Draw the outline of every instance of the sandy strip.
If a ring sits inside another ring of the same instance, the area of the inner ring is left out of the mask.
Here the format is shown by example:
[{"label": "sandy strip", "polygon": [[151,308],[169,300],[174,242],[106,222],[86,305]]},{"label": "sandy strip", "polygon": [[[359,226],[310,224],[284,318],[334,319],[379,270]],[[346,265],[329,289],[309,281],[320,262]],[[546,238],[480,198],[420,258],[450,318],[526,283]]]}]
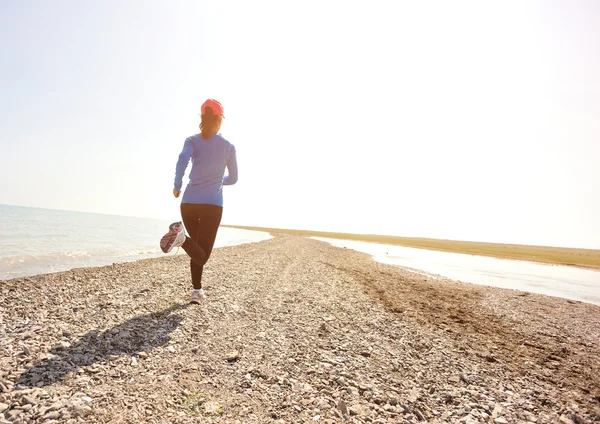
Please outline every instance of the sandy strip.
[{"label": "sandy strip", "polygon": [[300,237],[281,235],[266,242],[216,249],[205,273],[209,303],[202,306],[187,305],[190,287],[186,257],[170,257],[0,282],[0,422],[87,422],[168,423],[175,422],[266,423],[270,422],[435,423],[585,423],[600,422],[600,306],[556,298],[430,278],[373,261],[368,255]]}]

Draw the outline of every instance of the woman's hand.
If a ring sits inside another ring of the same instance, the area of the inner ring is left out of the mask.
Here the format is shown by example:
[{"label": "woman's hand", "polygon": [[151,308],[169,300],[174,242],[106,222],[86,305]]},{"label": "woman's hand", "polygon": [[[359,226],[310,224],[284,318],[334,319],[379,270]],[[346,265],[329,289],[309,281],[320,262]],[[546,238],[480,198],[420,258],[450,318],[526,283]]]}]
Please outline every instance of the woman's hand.
[{"label": "woman's hand", "polygon": [[182,191],[178,191],[174,189],[173,192],[174,197],[177,198],[180,196],[181,192]]}]

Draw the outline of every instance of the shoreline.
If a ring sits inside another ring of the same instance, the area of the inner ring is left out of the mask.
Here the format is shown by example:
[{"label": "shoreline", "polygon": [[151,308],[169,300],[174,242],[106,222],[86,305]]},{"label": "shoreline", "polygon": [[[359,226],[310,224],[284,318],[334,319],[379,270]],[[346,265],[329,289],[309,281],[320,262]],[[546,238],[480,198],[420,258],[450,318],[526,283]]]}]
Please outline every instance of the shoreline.
[{"label": "shoreline", "polygon": [[370,255],[301,237],[278,235],[271,240],[216,249],[204,273],[209,302],[199,307],[187,304],[190,289],[188,259],[180,255],[8,280],[0,286],[0,332],[4,337],[0,349],[0,417],[67,422],[111,422],[118,418],[125,422],[176,423],[240,421],[250,423],[280,422],[326,422],[414,422],[536,422],[540,424],[563,422],[591,423],[600,420],[600,306],[552,297],[427,277],[371,260]]},{"label": "shoreline", "polygon": [[[178,252],[174,251],[167,254],[162,253],[159,248],[152,252],[150,247],[145,249],[132,249],[131,252],[142,252],[119,256],[95,255],[90,254],[89,256],[83,259],[79,259],[76,263],[47,263],[35,264],[35,268],[31,265],[24,267],[27,269],[24,274],[13,275],[5,277],[3,273],[9,271],[0,269],[0,285],[5,281],[12,279],[19,278],[34,277],[39,275],[60,273],[77,269],[90,268],[95,268],[117,264],[134,262],[174,255],[186,254],[181,248]],[[250,240],[241,236],[233,243],[228,239],[221,240],[217,239],[214,249],[251,243],[257,243],[268,239],[272,237],[269,233],[265,233],[265,237],[259,239],[254,235],[254,239]],[[44,270],[40,270],[41,267],[55,267],[55,270],[48,269]]]},{"label": "shoreline", "polygon": [[312,237],[317,237],[365,242],[398,246],[470,255],[493,257],[500,259],[526,261],[554,265],[574,267],[592,270],[600,270],[600,250],[594,249],[568,248],[557,247],[465,241],[380,235],[331,232],[304,230],[283,229],[264,227],[229,225],[222,225],[223,227],[273,233]]}]

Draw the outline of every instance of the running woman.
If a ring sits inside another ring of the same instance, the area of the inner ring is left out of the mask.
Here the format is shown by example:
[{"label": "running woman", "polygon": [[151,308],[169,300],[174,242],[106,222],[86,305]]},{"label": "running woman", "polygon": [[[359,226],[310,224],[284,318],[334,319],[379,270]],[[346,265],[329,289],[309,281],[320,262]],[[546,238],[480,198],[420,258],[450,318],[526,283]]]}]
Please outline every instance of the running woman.
[{"label": "running woman", "polygon": [[[187,138],[176,166],[173,194],[176,198],[180,197],[183,176],[191,158],[192,168],[189,176],[190,180],[183,195],[181,206],[182,221],[174,222],[169,227],[169,232],[162,237],[160,244],[162,250],[165,254],[177,247],[182,247],[190,257],[191,278],[193,287],[191,303],[200,303],[206,300],[206,294],[202,287],[202,278],[203,268],[210,256],[221,220],[223,208],[223,186],[236,184],[238,177],[238,172],[235,146],[218,134],[224,115],[223,105],[213,99],[208,99],[201,107],[200,133]],[[229,175],[224,176],[226,167]],[[188,237],[184,231],[184,224],[188,234]]]}]

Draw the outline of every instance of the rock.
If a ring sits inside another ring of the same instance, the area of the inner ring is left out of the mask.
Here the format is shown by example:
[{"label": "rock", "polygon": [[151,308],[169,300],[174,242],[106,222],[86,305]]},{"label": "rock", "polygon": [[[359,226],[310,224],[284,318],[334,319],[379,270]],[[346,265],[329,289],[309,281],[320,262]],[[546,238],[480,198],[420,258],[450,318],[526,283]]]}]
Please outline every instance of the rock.
[{"label": "rock", "polygon": [[52,411],[43,416],[42,420],[44,421],[49,420],[56,420],[60,418],[60,413],[57,411]]},{"label": "rock", "polygon": [[[87,415],[87,413],[88,413],[83,405],[78,405],[80,404],[76,405],[75,405],[72,410],[74,418],[75,417],[79,417]],[[90,411],[91,411],[91,408],[87,407]]]},{"label": "rock", "polygon": [[226,360],[229,362],[234,362],[238,360],[240,356],[240,353],[237,351],[232,351],[227,355]]},{"label": "rock", "polygon": [[60,401],[56,401],[58,402],[55,402],[47,408],[47,412],[54,411],[61,409],[63,407],[63,403]]},{"label": "rock", "polygon": [[346,404],[343,400],[339,400],[337,406],[337,407],[343,415],[348,415],[348,409]]},{"label": "rock", "polygon": [[171,353],[175,353],[176,351],[175,347],[173,346],[169,346],[165,349]]},{"label": "rock", "polygon": [[209,401],[205,403],[204,404],[204,413],[208,415],[220,415],[222,412],[222,408],[220,404],[218,402],[214,401]]},{"label": "rock", "polygon": [[18,416],[23,413],[22,412],[21,410],[14,409],[9,411],[5,414],[8,419],[12,421]]},{"label": "rock", "polygon": [[364,357],[369,357],[371,356],[371,352],[367,351],[362,351],[361,350],[360,355]]},{"label": "rock", "polygon": [[561,415],[560,419],[559,417],[559,422],[562,424],[575,424],[573,420],[572,420],[566,416],[565,415]]},{"label": "rock", "polygon": [[54,346],[50,349],[56,351],[66,349],[71,347],[71,345],[70,343],[65,341],[62,341],[60,342]]},{"label": "rock", "polygon": [[322,411],[324,411],[330,409],[331,409],[331,405],[329,405],[329,403],[325,401],[321,401],[317,406],[318,409]]},{"label": "rock", "polygon": [[[471,415],[467,415],[464,419],[464,424],[477,424],[480,422],[472,416]],[[462,420],[461,421],[462,423]]]},{"label": "rock", "polygon": [[29,404],[33,406],[37,405],[37,401],[33,398],[30,396],[25,396],[22,398],[22,402]]},{"label": "rock", "polygon": [[141,352],[137,355],[141,358],[148,358],[148,356],[149,356],[147,352]]},{"label": "rock", "polygon": [[493,418],[497,418],[498,417],[501,412],[502,414],[503,409],[501,405],[499,404],[495,404],[494,408],[492,412],[492,416]]},{"label": "rock", "polygon": [[0,403],[0,413],[2,413],[6,410],[8,409],[9,405],[5,403]]},{"label": "rock", "polygon": [[452,376],[447,380],[454,383],[459,383],[461,380],[459,376]]},{"label": "rock", "polygon": [[356,416],[360,416],[364,415],[365,411],[363,406],[359,404],[355,404],[349,408],[350,415]]},{"label": "rock", "polygon": [[90,403],[94,400],[90,397],[86,396],[82,396],[81,399],[83,401],[87,403]]},{"label": "rock", "polygon": [[495,424],[508,424],[508,421],[505,419],[501,417],[497,418],[495,418],[494,421]]},{"label": "rock", "polygon": [[355,387],[354,387],[351,386],[346,388],[347,393],[352,396],[357,396],[359,393],[358,389]]}]

